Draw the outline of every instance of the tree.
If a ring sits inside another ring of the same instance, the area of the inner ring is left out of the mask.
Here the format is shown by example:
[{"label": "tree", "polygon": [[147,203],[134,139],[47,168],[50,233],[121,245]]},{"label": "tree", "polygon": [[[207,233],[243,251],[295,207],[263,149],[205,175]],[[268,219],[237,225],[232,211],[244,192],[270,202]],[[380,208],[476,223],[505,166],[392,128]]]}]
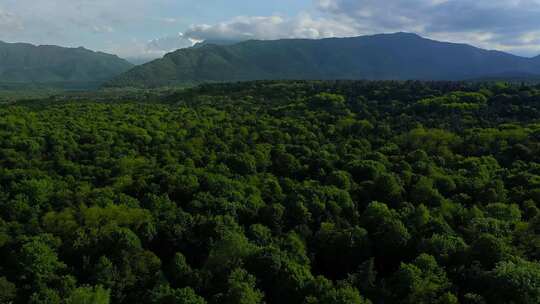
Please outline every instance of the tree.
[{"label": "tree", "polygon": [[480,261],[484,268],[488,269],[492,269],[496,264],[505,259],[509,256],[509,249],[507,244],[501,239],[489,234],[483,234],[472,244],[471,251],[471,255],[473,259]]},{"label": "tree", "polygon": [[363,298],[356,289],[350,286],[346,285],[344,286],[340,286],[332,290],[324,295],[323,296],[319,303],[324,304],[368,304],[372,302]]},{"label": "tree", "polygon": [[322,223],[321,228],[317,233],[315,239],[315,245],[317,249],[315,257],[317,265],[325,275],[333,279],[343,279],[346,274],[353,271],[365,260],[371,256],[371,242],[365,229],[358,227],[340,230],[330,223]]},{"label": "tree", "polygon": [[43,235],[31,238],[24,243],[21,248],[19,253],[20,259],[19,258],[20,263],[21,275],[28,280],[35,286],[43,286],[58,277],[59,271],[63,270],[66,266],[63,262],[60,261],[54,247],[58,245],[58,240],[49,235]]},{"label": "tree", "polygon": [[439,192],[438,190],[433,187],[433,181],[426,177],[421,177],[417,183],[413,187],[410,195],[413,202],[417,204],[424,204],[430,206],[436,207],[441,206],[444,200],[443,196]]},{"label": "tree", "polygon": [[284,151],[277,149],[273,150],[271,155],[272,161],[273,170],[277,175],[286,177],[298,175],[300,168],[301,170],[301,165],[297,158],[293,155]]},{"label": "tree", "polygon": [[229,231],[231,232],[226,232],[222,239],[216,243],[210,252],[205,267],[208,269],[214,271],[220,271],[228,269],[233,269],[241,265],[243,259],[247,257],[253,250],[253,248],[246,237],[243,233],[235,232]]},{"label": "tree", "polygon": [[329,184],[333,185],[341,189],[348,191],[351,189],[351,179],[349,174],[345,171],[334,171],[329,175],[327,179]]},{"label": "tree", "polygon": [[497,264],[495,268],[488,275],[490,282],[490,288],[486,296],[490,303],[512,303],[531,304],[540,302],[540,265],[535,262],[530,262],[518,258],[511,261],[504,261]]},{"label": "tree", "polygon": [[406,248],[409,240],[411,236],[408,230],[394,212],[389,209],[387,205],[377,202],[373,202],[366,209],[362,216],[362,222],[368,230],[370,238],[372,241],[375,247],[376,256],[381,258],[385,257],[387,262],[391,262],[392,261],[391,257],[396,257],[400,256]]},{"label": "tree", "polygon": [[293,256],[289,256],[287,252],[273,246],[265,247],[258,250],[247,259],[246,264],[246,269],[252,274],[258,278],[260,288],[264,292],[265,298],[268,303],[289,303],[291,304],[301,302],[305,296],[305,290],[313,279],[309,266],[301,263],[307,261],[297,261]]},{"label": "tree", "polygon": [[451,286],[444,269],[440,268],[434,257],[426,254],[422,254],[411,264],[402,264],[397,272],[393,275],[391,292],[394,294],[394,299],[402,303],[436,303],[447,297],[446,292]]},{"label": "tree", "polygon": [[326,109],[341,109],[345,107],[345,97],[341,95],[328,93],[319,93],[310,100],[310,104],[312,107]]},{"label": "tree", "polygon": [[52,289],[48,288],[43,288],[33,293],[30,297],[27,303],[34,304],[56,304],[61,303],[61,298],[58,292]]},{"label": "tree", "polygon": [[329,280],[322,276],[318,276],[308,285],[307,290],[310,295],[305,298],[304,303],[331,304],[343,304],[347,303],[362,304],[367,304],[372,302],[363,298],[355,288],[345,283],[341,283],[336,286]]},{"label": "tree", "polygon": [[242,154],[238,154],[228,157],[227,162],[228,167],[232,169],[235,172],[239,174],[244,175],[252,174],[256,172],[256,160],[253,156],[249,154],[244,153]]},{"label": "tree", "polygon": [[431,238],[424,241],[421,247],[425,252],[435,257],[440,264],[447,265],[460,265],[465,263],[469,248],[469,247],[462,238],[456,236],[443,234],[434,234]]},{"label": "tree", "polygon": [[151,299],[153,304],[206,304],[207,302],[201,297],[196,294],[194,290],[188,287],[180,289],[173,289],[169,286],[165,285],[161,285],[152,291]]},{"label": "tree", "polygon": [[17,294],[17,289],[15,285],[9,281],[4,277],[0,277],[0,303],[12,303],[12,302],[15,298]]},{"label": "tree", "polygon": [[375,190],[376,192],[375,197],[389,204],[396,205],[402,200],[402,195],[403,189],[394,175],[388,174],[381,174],[375,181]]},{"label": "tree", "polygon": [[261,224],[255,224],[250,226],[248,232],[247,230],[247,235],[251,242],[255,243],[256,245],[263,246],[270,245],[272,241],[272,231],[267,227]]},{"label": "tree", "polygon": [[104,289],[100,286],[95,287],[80,287],[73,291],[70,296],[66,300],[66,304],[109,304],[110,299],[109,298],[109,291]]},{"label": "tree", "polygon": [[248,273],[243,269],[235,269],[230,275],[228,279],[228,290],[224,298],[223,303],[238,304],[256,304],[263,303],[263,293],[255,288],[256,280],[253,276]]},{"label": "tree", "polygon": [[172,285],[176,287],[183,287],[189,284],[193,279],[193,271],[192,269],[186,260],[185,256],[181,253],[177,252],[172,260],[167,272],[170,276]]}]

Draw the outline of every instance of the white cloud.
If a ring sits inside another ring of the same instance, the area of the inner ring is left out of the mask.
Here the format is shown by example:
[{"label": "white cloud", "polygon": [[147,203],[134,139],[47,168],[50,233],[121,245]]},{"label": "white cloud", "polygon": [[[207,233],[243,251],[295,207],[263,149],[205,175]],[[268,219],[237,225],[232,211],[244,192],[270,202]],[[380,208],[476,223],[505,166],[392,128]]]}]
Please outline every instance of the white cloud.
[{"label": "white cloud", "polygon": [[165,18],[160,18],[159,20],[165,23],[172,24],[177,23],[179,20],[176,18],[167,17]]},{"label": "white cloud", "polygon": [[181,33],[178,34],[151,40],[146,44],[146,49],[150,52],[159,52],[164,53],[176,50],[182,48],[190,47],[199,41],[195,39],[188,37]]},{"label": "white cloud", "polygon": [[106,25],[94,25],[92,29],[95,33],[110,33],[114,32],[114,31],[113,27]]},{"label": "white cloud", "polygon": [[10,36],[18,32],[23,30],[24,28],[22,20],[16,15],[12,13],[5,11],[0,8],[0,34],[5,35],[10,35]]},{"label": "white cloud", "polygon": [[[123,56],[137,54],[146,55],[155,51],[147,48],[147,41],[139,38],[149,26],[159,27],[176,22],[173,18],[162,18],[159,9],[171,1],[168,0],[25,0],[2,0],[0,6],[0,40],[5,40],[9,42],[30,42],[36,44],[55,44],[74,47],[83,46],[93,49],[116,53]],[[161,56],[163,52],[155,52],[154,57]]]},{"label": "white cloud", "polygon": [[[206,24],[191,15],[187,20],[196,20],[194,25],[186,26],[187,21],[181,17],[184,9],[193,7],[194,12],[214,11],[212,4],[201,1],[147,0],[2,0],[0,7],[0,40],[25,41],[36,43],[51,43],[72,46],[82,45],[131,57],[136,53],[143,57],[160,56],[166,52],[191,45],[194,40],[226,40],[304,38],[322,38],[336,36],[351,36],[402,31],[413,32],[435,39],[469,43],[485,48],[498,49],[530,55],[540,52],[540,0],[333,0],[313,0],[312,5],[305,7],[304,12],[294,16],[275,14],[226,18],[221,22]],[[148,37],[159,37],[160,30],[166,33],[181,31],[183,35],[173,35],[147,41]],[[230,0],[231,11],[241,6],[240,1]]]},{"label": "white cloud", "polygon": [[190,47],[200,41],[186,36],[180,32],[174,35],[166,36],[148,41],[144,41],[136,39],[132,39],[127,43],[119,44],[112,41],[107,49],[108,52],[116,54],[124,58],[133,59],[137,61],[144,61],[161,57],[167,53],[174,51],[178,49]]},{"label": "white cloud", "polygon": [[471,43],[486,48],[493,48],[530,54],[538,50],[537,30],[540,26],[540,0],[412,0],[408,1],[396,0],[377,1],[373,0],[316,0],[317,6],[323,14],[352,21],[351,26],[357,29],[361,33],[404,31],[414,32],[437,39]]},{"label": "white cloud", "polygon": [[[95,34],[130,33],[135,34],[138,29],[151,22],[158,23],[158,20],[146,21],[155,16],[154,5],[158,7],[168,0],[155,0],[151,1],[143,0],[2,0],[0,6],[0,39],[8,39],[14,41],[25,41],[34,43],[59,44],[69,46],[76,46],[86,42],[99,45],[103,38],[96,38]],[[19,30],[20,33],[10,33],[9,27],[14,28],[17,24],[19,29],[24,25],[23,30]],[[6,12],[16,12],[16,15],[7,13]],[[87,45],[92,49],[95,45]]]},{"label": "white cloud", "polygon": [[239,16],[227,21],[212,25],[204,24],[193,25],[184,33],[158,38],[143,44],[134,40],[129,48],[115,47],[113,51],[125,57],[153,58],[160,57],[169,52],[182,48],[191,47],[196,43],[206,40],[240,41],[252,39],[269,40],[291,38],[304,38],[315,39],[340,36],[353,36],[357,34],[357,30],[345,23],[332,18],[315,18],[305,12],[294,17],[290,18],[277,15],[267,16]]},{"label": "white cloud", "polygon": [[232,40],[298,38],[321,38],[337,36],[354,36],[358,35],[400,31],[413,32],[436,39],[473,44],[480,47],[512,51],[524,54],[532,54],[540,49],[540,42],[538,28],[540,28],[540,0],[407,0],[314,0],[314,5],[317,9],[317,13],[303,13],[293,17],[284,17],[279,15],[263,16],[239,16],[230,20],[211,25],[205,24],[193,25],[185,32],[185,36],[199,40]]},{"label": "white cloud", "polygon": [[336,36],[348,36],[356,34],[356,30],[347,24],[334,19],[318,18],[314,18],[305,12],[295,17],[289,18],[277,15],[267,16],[242,16],[236,17],[231,20],[212,25],[201,24],[192,26],[186,31],[185,36],[199,40],[231,40],[264,39],[299,38],[312,38],[312,39]]}]

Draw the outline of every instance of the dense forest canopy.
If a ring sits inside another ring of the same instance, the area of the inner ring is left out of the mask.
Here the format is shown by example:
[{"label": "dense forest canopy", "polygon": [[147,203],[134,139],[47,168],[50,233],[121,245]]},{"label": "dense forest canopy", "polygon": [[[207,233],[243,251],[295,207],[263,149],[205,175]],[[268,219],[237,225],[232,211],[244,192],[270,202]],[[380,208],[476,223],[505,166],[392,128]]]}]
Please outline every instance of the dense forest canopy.
[{"label": "dense forest canopy", "polygon": [[540,303],[540,87],[523,85],[402,82],[250,82],[246,83],[206,85],[140,101],[92,101],[91,95],[75,102],[45,100],[0,106],[0,303],[190,303],[294,304],[425,303]]}]

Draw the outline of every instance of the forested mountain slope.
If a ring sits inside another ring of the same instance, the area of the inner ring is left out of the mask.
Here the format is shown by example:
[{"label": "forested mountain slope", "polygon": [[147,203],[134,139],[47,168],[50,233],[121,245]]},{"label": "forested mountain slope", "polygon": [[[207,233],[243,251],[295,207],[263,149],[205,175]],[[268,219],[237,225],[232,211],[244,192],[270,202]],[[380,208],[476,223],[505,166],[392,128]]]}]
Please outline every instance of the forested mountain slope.
[{"label": "forested mountain slope", "polygon": [[291,79],[302,80],[325,79],[416,80],[457,80],[472,79],[504,74],[540,74],[540,60],[521,57],[501,52],[484,50],[467,45],[441,42],[426,39],[414,34],[398,33],[348,38],[336,38],[317,40],[301,40],[249,41],[228,45],[206,44],[169,53],[165,57],[135,68],[111,81],[109,86],[134,86],[145,87],[196,83],[274,79]]},{"label": "forested mountain slope", "polygon": [[108,80],[130,69],[132,65],[126,61],[116,56],[99,52],[95,52],[82,48],[66,48],[46,45],[36,46],[30,44],[18,43],[10,43],[0,42],[0,83],[17,84],[52,84],[73,83],[100,83]]}]

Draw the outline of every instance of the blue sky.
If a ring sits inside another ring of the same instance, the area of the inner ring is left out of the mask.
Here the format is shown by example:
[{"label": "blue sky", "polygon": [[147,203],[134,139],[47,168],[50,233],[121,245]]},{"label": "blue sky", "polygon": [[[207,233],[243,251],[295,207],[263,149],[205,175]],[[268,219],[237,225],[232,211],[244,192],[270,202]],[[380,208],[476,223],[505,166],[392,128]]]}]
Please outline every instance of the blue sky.
[{"label": "blue sky", "polygon": [[1,0],[0,5],[0,40],[11,42],[28,42],[36,44],[54,44],[66,46],[83,46],[88,48],[117,54],[123,57],[155,58],[175,49],[192,45],[196,41],[207,39],[258,39],[339,37],[399,31],[414,32],[427,37],[442,40],[468,43],[484,48],[501,50],[525,56],[540,55],[540,0],[305,0],[273,0],[269,1],[245,0],[36,0]]}]

